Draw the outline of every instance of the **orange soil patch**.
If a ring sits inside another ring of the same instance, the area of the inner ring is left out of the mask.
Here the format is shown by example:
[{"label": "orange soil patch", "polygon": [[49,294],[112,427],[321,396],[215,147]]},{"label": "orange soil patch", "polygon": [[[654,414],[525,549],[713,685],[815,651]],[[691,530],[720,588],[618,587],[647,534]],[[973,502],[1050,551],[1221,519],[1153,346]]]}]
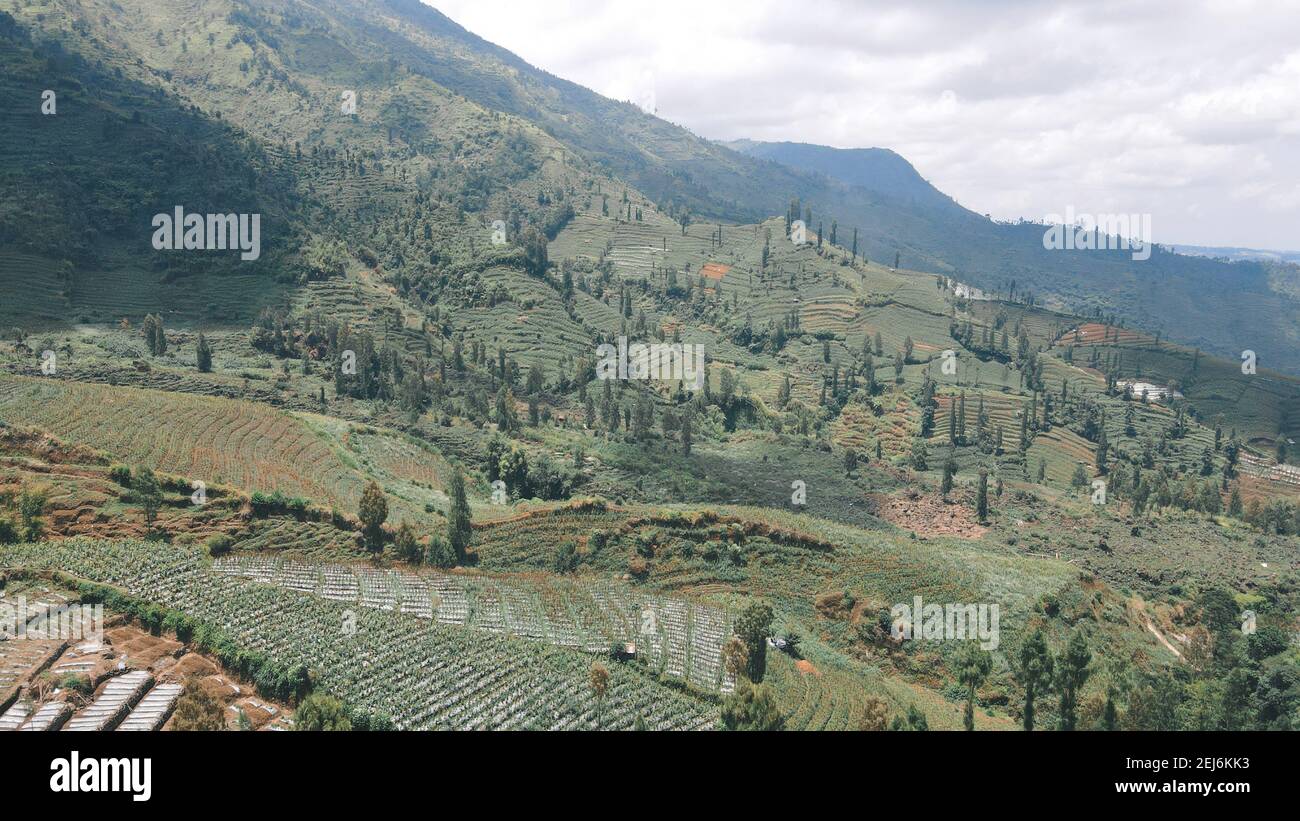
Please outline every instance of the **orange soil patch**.
[{"label": "orange soil patch", "polygon": [[1239,471],[1237,479],[1243,503],[1248,504],[1253,501],[1267,503],[1275,499],[1290,499],[1295,497],[1297,493],[1296,487],[1281,482],[1247,474],[1243,471]]},{"label": "orange soil patch", "polygon": [[157,670],[161,667],[171,666],[171,662],[163,659],[175,659],[183,647],[182,643],[171,639],[152,635],[136,627],[128,625],[105,631],[105,637],[114,650],[117,657],[125,655],[130,666],[137,669]]},{"label": "orange soil patch", "polygon": [[922,536],[949,536],[967,539],[977,539],[982,537],[989,529],[977,523],[972,505],[964,503],[954,492],[948,503],[932,494],[919,494],[906,490],[897,494],[886,496],[877,494],[869,497],[876,505],[876,515],[903,529],[913,531]]},{"label": "orange soil patch", "polygon": [[716,280],[722,279],[731,269],[730,265],[715,263],[707,263],[701,267],[701,275],[709,279]]},{"label": "orange soil patch", "polygon": [[219,668],[215,662],[196,653],[190,652],[183,656],[169,669],[169,673],[182,679],[195,675],[207,677],[218,674]]},{"label": "orange soil patch", "polygon": [[809,661],[801,659],[795,662],[795,667],[801,674],[812,674],[818,677],[821,677],[821,672]]}]

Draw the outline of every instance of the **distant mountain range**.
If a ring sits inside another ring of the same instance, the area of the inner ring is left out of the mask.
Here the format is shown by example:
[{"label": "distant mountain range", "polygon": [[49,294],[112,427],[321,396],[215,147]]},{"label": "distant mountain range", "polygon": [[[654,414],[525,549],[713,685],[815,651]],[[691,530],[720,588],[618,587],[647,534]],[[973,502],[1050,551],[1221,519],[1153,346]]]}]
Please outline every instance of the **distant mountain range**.
[{"label": "distant mountain range", "polygon": [[[1160,330],[1172,340],[1233,358],[1246,347],[1300,374],[1300,304],[1279,261],[1252,258],[1231,262],[1158,250],[1142,263],[1122,251],[1047,251],[1041,225],[997,223],[964,208],[926,182],[904,158],[884,149],[838,149],[796,143],[712,142],[676,125],[547,73],[460,26],[420,0],[321,0],[311,3],[228,0],[204,6],[205,21],[220,18],[221,38],[148,30],[133,15],[50,13],[23,26],[1,23],[0,87],[20,99],[53,86],[61,91],[60,115],[85,119],[52,142],[36,111],[11,118],[0,192],[0,213],[0,250],[18,254],[0,273],[0,286],[19,271],[42,286],[0,314],[3,320],[74,318],[109,295],[130,292],[161,309],[196,311],[241,322],[272,295],[234,302],[200,287],[169,287],[208,268],[178,257],[126,255],[123,228],[181,201],[237,200],[243,211],[261,211],[270,241],[263,262],[283,282],[302,278],[311,266],[296,249],[318,247],[322,236],[356,230],[344,210],[368,220],[403,209],[396,192],[417,190],[417,177],[380,184],[366,158],[398,143],[428,157],[422,171],[469,212],[510,204],[506,189],[535,173],[556,174],[556,159],[641,191],[666,212],[698,221],[753,222],[785,212],[796,197],[827,230],[836,221],[838,243],[874,260],[949,276],[991,293],[1015,291],[1041,305]],[[363,112],[348,123],[329,116],[342,89],[359,93]],[[298,157],[293,146],[324,137],[332,142],[311,157]]]},{"label": "distant mountain range", "polygon": [[[844,149],[801,143],[740,140],[724,144],[746,155],[814,174],[849,187],[860,196],[886,200],[894,205],[891,214],[868,210],[867,218],[879,218],[903,252],[904,266],[953,273],[961,280],[991,292],[1005,291],[1013,281],[1022,293],[1030,289],[1040,303],[1052,308],[1116,318],[1163,333],[1168,339],[1233,358],[1242,350],[1269,351],[1269,359],[1280,369],[1300,374],[1300,254],[1234,248],[1158,247],[1148,261],[1136,262],[1124,251],[1049,251],[1043,248],[1044,226],[1031,221],[997,222],[964,208],[927,182],[904,158],[886,148]],[[869,254],[890,241],[880,236],[880,227],[867,227]],[[864,213],[850,206],[848,214]]]},{"label": "distant mountain range", "polygon": [[1285,251],[1236,247],[1218,247],[1180,244],[1174,244],[1169,247],[1177,253],[1196,256],[1201,256],[1232,261],[1256,261],[1283,262],[1300,265],[1300,251]]}]

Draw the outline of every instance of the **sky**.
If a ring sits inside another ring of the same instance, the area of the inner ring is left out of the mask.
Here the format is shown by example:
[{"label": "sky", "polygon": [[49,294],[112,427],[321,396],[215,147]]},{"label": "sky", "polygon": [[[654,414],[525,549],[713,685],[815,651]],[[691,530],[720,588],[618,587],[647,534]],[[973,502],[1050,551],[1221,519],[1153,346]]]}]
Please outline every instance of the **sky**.
[{"label": "sky", "polygon": [[928,181],[972,210],[1000,219],[1043,218],[1050,214],[1149,214],[1155,242],[1300,250],[1300,0],[1089,0],[924,0],[890,3],[867,0],[646,0],[636,3],[613,0],[425,0],[455,21],[540,68],[616,99],[633,101],[707,139],[789,140],[841,147],[886,147],[903,155]]}]

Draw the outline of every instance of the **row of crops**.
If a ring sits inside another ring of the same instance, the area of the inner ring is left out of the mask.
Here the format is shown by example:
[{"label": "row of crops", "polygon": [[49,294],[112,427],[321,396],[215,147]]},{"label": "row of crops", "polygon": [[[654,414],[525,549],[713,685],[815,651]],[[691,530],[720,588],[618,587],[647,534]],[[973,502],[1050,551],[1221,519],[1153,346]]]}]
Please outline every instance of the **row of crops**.
[{"label": "row of crops", "polygon": [[328,599],[492,633],[531,639],[558,646],[598,653],[632,644],[651,669],[710,692],[730,692],[735,682],[723,669],[721,654],[723,643],[732,635],[730,615],[724,610],[681,600],[643,594],[627,585],[605,580],[587,583],[550,577],[500,578],[433,573],[425,574],[342,564],[322,564],[254,555],[223,556],[214,563],[213,571]]},{"label": "row of crops", "polygon": [[428,520],[427,505],[444,503],[446,497],[438,488],[446,470],[441,458],[411,440],[391,435],[355,433],[347,422],[331,422],[313,414],[287,413],[257,402],[100,384],[0,375],[0,419],[50,432],[57,437],[104,451],[123,463],[148,465],[164,472],[253,491],[279,491],[288,496],[305,498],[316,504],[354,511],[367,478],[377,478],[392,493],[392,522]]},{"label": "row of crops", "polygon": [[210,570],[195,549],[129,540],[114,541],[77,538],[56,543],[0,547],[0,566],[61,570],[86,579],[119,586],[131,593],[221,627],[243,646],[286,664],[304,664],[318,672],[318,686],[354,705],[388,714],[399,729],[471,728],[630,729],[639,717],[651,729],[706,729],[714,725],[716,707],[681,690],[660,685],[641,665],[608,663],[610,679],[604,699],[597,699],[588,681],[592,657],[573,649],[506,634],[473,629],[376,607],[364,607]]},{"label": "row of crops", "polygon": [[62,439],[101,449],[126,462],[149,465],[169,473],[255,490],[274,491],[353,509],[363,486],[363,478],[340,459],[329,444],[294,417],[256,403],[93,384],[61,382],[5,376],[0,379],[0,413],[9,421],[46,430]]}]

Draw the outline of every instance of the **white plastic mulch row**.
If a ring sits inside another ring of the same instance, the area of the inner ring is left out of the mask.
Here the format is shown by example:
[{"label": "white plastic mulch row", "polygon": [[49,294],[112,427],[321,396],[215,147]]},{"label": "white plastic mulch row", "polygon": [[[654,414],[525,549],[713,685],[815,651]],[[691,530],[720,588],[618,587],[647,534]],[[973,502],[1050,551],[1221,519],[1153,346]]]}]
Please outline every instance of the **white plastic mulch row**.
[{"label": "white plastic mulch row", "polygon": [[170,715],[182,692],[182,685],[175,683],[159,684],[149,691],[117,729],[121,731],[154,731],[161,727]]},{"label": "white plastic mulch row", "polygon": [[110,729],[149,686],[152,682],[152,676],[146,671],[132,671],[111,680],[106,684],[102,693],[87,707],[79,713],[63,728],[67,731],[98,731]]}]

